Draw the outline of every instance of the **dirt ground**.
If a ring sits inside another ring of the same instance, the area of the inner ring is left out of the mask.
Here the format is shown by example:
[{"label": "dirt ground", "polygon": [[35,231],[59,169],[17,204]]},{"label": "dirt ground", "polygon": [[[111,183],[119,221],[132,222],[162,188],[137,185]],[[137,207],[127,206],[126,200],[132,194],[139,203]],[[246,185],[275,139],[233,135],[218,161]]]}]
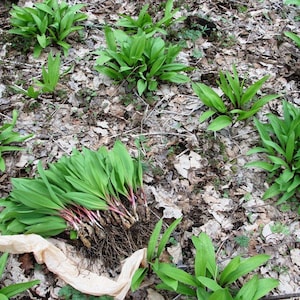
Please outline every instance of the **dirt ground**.
[{"label": "dirt ground", "polygon": [[[268,185],[267,174],[257,169],[248,169],[243,166],[256,157],[246,155],[247,151],[258,144],[259,137],[251,120],[216,133],[206,131],[207,123],[200,124],[198,118],[205,108],[194,93],[190,84],[162,84],[151,99],[140,97],[135,92],[129,92],[124,83],[116,85],[108,78],[94,70],[96,56],[93,52],[105,45],[103,29],[104,23],[114,26],[120,14],[137,16],[143,4],[150,3],[149,12],[158,19],[162,14],[161,1],[90,0],[83,10],[88,14],[88,20],[84,22],[84,30],[70,37],[69,41],[72,46],[67,57],[63,57],[62,69],[66,70],[71,67],[71,71],[62,78],[54,95],[43,94],[35,101],[17,93],[10,87],[16,85],[26,88],[41,76],[41,66],[46,62],[48,50],[37,59],[33,58],[31,49],[24,42],[8,33],[10,26],[8,13],[12,3],[8,0],[0,2],[0,123],[10,121],[13,109],[20,111],[16,128],[22,134],[34,133],[34,137],[25,142],[26,151],[5,155],[7,169],[5,173],[0,173],[0,197],[6,197],[11,190],[10,177],[34,177],[38,161],[42,160],[45,165],[71,153],[73,148],[87,147],[95,150],[104,145],[110,148],[118,138],[125,144],[133,155],[142,150],[145,165],[144,184],[152,217],[145,236],[136,240],[135,245],[125,253],[118,252],[121,258],[146,245],[150,230],[161,216],[168,225],[175,218],[184,217],[174,236],[177,242],[169,246],[168,251],[178,263],[191,270],[193,265],[193,251],[191,237],[205,231],[212,239],[217,251],[218,263],[223,264],[236,255],[247,257],[263,252],[272,256],[269,262],[257,271],[263,276],[279,279],[280,285],[271,295],[300,293],[300,228],[299,215],[286,207],[275,207],[276,200],[262,201],[262,196]],[[300,107],[300,50],[282,32],[287,31],[299,32],[299,22],[295,21],[300,9],[277,0],[222,1],[212,0],[205,1],[175,0],[175,6],[180,8],[178,16],[200,16],[215,24],[216,28],[211,35],[187,40],[177,32],[183,32],[190,26],[187,21],[171,31],[167,38],[174,43],[185,43],[179,58],[182,62],[195,68],[188,74],[194,82],[203,82],[215,88],[219,71],[231,70],[234,63],[240,74],[248,74],[248,81],[253,82],[268,74],[270,78],[261,90],[261,94],[282,94],[281,98],[267,104],[257,116],[264,121],[268,112],[281,115],[281,99]],[[4,283],[41,279],[42,285],[28,293],[21,299],[59,299],[58,290],[65,284],[42,266],[36,267],[32,255],[10,256]],[[159,295],[154,293],[154,280],[150,277],[137,293],[129,293],[127,299],[180,299],[175,295],[163,293]],[[114,268],[107,266],[104,271],[111,275],[116,274]],[[115,237],[116,248],[120,242],[120,237]],[[68,3],[81,3],[76,0],[69,0]],[[26,1],[20,0],[18,5],[24,5]]]}]

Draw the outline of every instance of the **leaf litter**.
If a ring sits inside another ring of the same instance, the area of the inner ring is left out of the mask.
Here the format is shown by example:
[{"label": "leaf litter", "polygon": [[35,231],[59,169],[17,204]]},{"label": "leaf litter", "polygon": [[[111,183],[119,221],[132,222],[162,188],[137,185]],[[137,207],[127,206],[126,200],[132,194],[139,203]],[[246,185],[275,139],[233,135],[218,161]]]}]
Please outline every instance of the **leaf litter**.
[{"label": "leaf litter", "polygon": [[[121,139],[133,153],[138,143],[144,154],[144,160],[147,164],[145,179],[145,189],[152,212],[152,224],[144,229],[149,233],[161,215],[167,219],[184,215],[184,220],[175,235],[178,244],[176,250],[170,246],[170,253],[190,269],[193,259],[190,237],[203,231],[209,234],[218,248],[218,258],[221,262],[239,253],[246,257],[260,253],[272,254],[272,259],[268,265],[258,270],[262,275],[280,279],[280,284],[273,294],[299,293],[299,246],[300,230],[299,219],[295,213],[288,211],[281,211],[270,201],[264,202],[260,199],[267,186],[266,174],[260,171],[244,169],[243,165],[251,159],[244,154],[258,141],[254,127],[250,123],[238,124],[215,135],[205,131],[207,124],[199,124],[198,119],[203,107],[188,85],[161,85],[152,106],[136,95],[129,95],[123,85],[116,86],[107,78],[93,70],[95,58],[92,53],[104,44],[103,24],[115,24],[119,14],[137,15],[141,7],[150,1],[102,1],[92,0],[85,8],[88,17],[82,39],[75,36],[71,37],[72,48],[62,67],[72,65],[72,72],[63,78],[59,88],[61,92],[49,97],[42,95],[38,101],[31,101],[11,92],[8,86],[40,75],[40,70],[46,59],[46,54],[36,61],[29,52],[25,53],[12,46],[11,38],[5,34],[6,25],[1,30],[0,74],[2,78],[0,122],[10,117],[13,109],[20,110],[17,127],[20,132],[36,134],[34,138],[26,142],[27,152],[6,156],[7,173],[0,176],[0,197],[6,196],[11,189],[10,177],[34,177],[39,159],[46,163],[56,162],[61,156],[70,154],[74,148],[86,147],[95,150],[104,145],[111,147],[116,139]],[[198,68],[190,74],[194,81],[207,83],[216,88],[215,80],[220,70],[228,70],[234,62],[240,73],[247,73],[251,82],[268,74],[272,75],[264,87],[264,92],[281,93],[292,103],[300,105],[299,83],[300,51],[281,34],[285,29],[295,30],[300,26],[294,19],[297,10],[278,1],[249,1],[243,5],[235,1],[189,1],[178,1],[180,15],[198,15],[208,18],[217,25],[218,33],[217,38],[208,39],[200,36],[194,43],[188,41],[179,60]],[[44,285],[34,294],[26,295],[24,299],[58,299],[58,289],[65,284],[45,268],[25,276],[31,264],[23,267],[16,256],[12,256],[9,265],[12,269],[5,280],[16,282],[37,278],[42,279]],[[119,272],[115,268],[119,256],[124,257],[147,244],[147,233],[144,240],[128,243],[132,248],[125,251],[120,244],[131,238],[123,232],[108,226],[107,237],[114,237],[103,247],[107,253],[115,246],[117,253],[102,271],[112,276]],[[146,291],[128,295],[128,299],[155,299],[159,297],[156,291],[146,286]],[[258,116],[263,119],[269,111],[281,114],[279,100],[273,100]],[[0,16],[3,24],[8,24],[8,8],[10,4],[8,0],[0,4],[4,9]],[[249,243],[245,246],[239,245],[234,238],[241,236],[249,237]],[[150,8],[159,13],[160,1],[151,1]],[[290,233],[274,232],[275,224],[280,224]],[[90,252],[88,257],[98,259],[100,249],[96,253]],[[202,55],[199,59],[193,55],[195,49]],[[162,294],[166,300],[173,296]],[[182,260],[180,252],[186,254]],[[19,1],[20,6],[26,1]]]}]

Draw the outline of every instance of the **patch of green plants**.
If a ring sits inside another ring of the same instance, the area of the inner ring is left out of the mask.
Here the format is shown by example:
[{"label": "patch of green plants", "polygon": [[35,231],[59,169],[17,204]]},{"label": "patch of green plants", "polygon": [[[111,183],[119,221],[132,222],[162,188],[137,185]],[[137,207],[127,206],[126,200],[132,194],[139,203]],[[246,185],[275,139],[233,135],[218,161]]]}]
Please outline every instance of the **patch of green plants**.
[{"label": "patch of green plants", "polygon": [[55,90],[59,80],[60,76],[60,64],[61,66],[60,54],[58,54],[54,57],[51,52],[48,54],[47,69],[43,66],[42,69],[42,81],[37,81],[36,85],[40,87],[42,92],[45,93],[49,93],[47,92],[53,93]]},{"label": "patch of green plants", "polygon": [[147,206],[142,187],[142,166],[140,160],[129,156],[126,147],[118,140],[110,151],[103,146],[97,151],[85,149],[81,152],[75,150],[71,156],[64,156],[58,162],[49,164],[48,169],[44,170],[40,162],[38,166],[38,175],[34,178],[12,178],[12,190],[7,198],[1,199],[0,205],[5,207],[0,214],[0,229],[3,234],[34,233],[39,234],[45,237],[54,236],[66,230],[75,238],[80,235],[85,226],[99,230],[103,228],[101,224],[101,211],[108,211],[116,221],[128,228],[140,219],[137,212],[138,203]]},{"label": "patch of green plants", "polygon": [[116,82],[127,81],[129,85],[137,88],[139,95],[143,94],[147,91],[153,91],[157,90],[159,81],[178,83],[185,83],[189,81],[188,76],[179,72],[190,70],[190,68],[180,63],[174,62],[182,47],[173,45],[167,46],[163,39],[159,37],[154,37],[148,38],[144,32],[140,31],[134,35],[129,35],[125,32],[121,30],[115,30],[106,26],[105,31],[107,49],[94,52],[100,56],[96,61],[95,69],[116,81]]},{"label": "patch of green plants", "polygon": [[79,291],[75,289],[71,286],[70,285],[66,285],[59,290],[58,295],[59,297],[63,297],[59,299],[70,300],[113,300],[113,297],[107,296],[93,296],[84,294]]},{"label": "patch of green plants", "polygon": [[217,83],[223,94],[221,96],[210,87],[202,83],[192,83],[193,90],[199,98],[208,108],[199,118],[200,124],[208,119],[212,119],[207,129],[213,131],[217,131],[229,126],[234,125],[236,122],[250,118],[258,112],[261,108],[263,106],[270,101],[280,96],[278,95],[267,95],[262,97],[258,97],[257,94],[261,87],[267,80],[270,76],[265,76],[248,87],[246,89],[245,84],[246,78],[240,79],[235,66],[233,66],[233,75],[228,72],[223,73],[221,70]]},{"label": "patch of green plants", "polygon": [[13,110],[12,117],[12,122],[10,123],[4,123],[0,128],[0,171],[4,172],[6,168],[4,159],[2,156],[3,153],[7,152],[24,150],[25,149],[18,146],[11,145],[11,144],[23,142],[33,136],[33,134],[25,135],[27,136],[22,136],[17,132],[13,131],[17,121],[18,113],[16,110]]},{"label": "patch of green plants", "polygon": [[269,123],[261,123],[258,119],[254,119],[255,125],[259,133],[261,140],[261,145],[250,150],[247,154],[264,153],[266,159],[252,162],[246,164],[246,167],[256,167],[265,170],[269,173],[269,177],[272,181],[272,185],[267,189],[263,196],[263,199],[267,199],[279,196],[277,204],[282,204],[287,201],[292,200],[299,195],[300,177],[300,109],[287,101],[283,101],[283,119],[273,114],[267,114]]},{"label": "patch of green plants", "polygon": [[[34,281],[28,281],[30,282],[12,284],[8,286],[0,288],[0,299],[3,300],[7,300],[14,296],[18,295],[34,286],[35,285],[40,283],[40,280],[32,280]],[[3,253],[0,258],[0,277],[2,277],[4,272],[8,257],[8,253]]]},{"label": "patch of green plants", "polygon": [[251,300],[255,300],[260,299],[273,289],[278,286],[278,280],[267,278],[261,279],[256,275],[252,276],[239,290],[237,281],[268,261],[269,255],[261,254],[245,259],[237,256],[230,261],[223,270],[220,270],[216,258],[215,250],[211,240],[205,233],[191,237],[196,250],[195,255],[194,274],[191,274],[169,263],[161,262],[160,257],[172,233],[181,220],[177,218],[169,227],[160,238],[160,234],[162,226],[162,219],[157,223],[150,238],[147,250],[147,260],[148,266],[138,269],[134,275],[131,286],[132,290],[136,290],[140,285],[150,268],[159,277],[161,281],[156,287],[158,289],[173,291],[179,294],[191,297],[195,297],[200,300],[240,300],[244,299]]},{"label": "patch of green plants", "polygon": [[[293,32],[287,31],[285,31],[284,34],[294,42],[299,49],[300,47],[300,35]],[[284,4],[289,5],[295,5],[299,7],[300,7],[300,0],[285,0],[284,3]],[[298,17],[298,22],[299,20],[299,15]]]},{"label": "patch of green plants", "polygon": [[71,33],[82,29],[84,27],[74,24],[87,19],[87,15],[78,11],[86,5],[82,4],[76,4],[71,6],[64,1],[60,2],[56,0],[46,0],[41,3],[34,3],[32,7],[21,7],[14,5],[10,13],[11,16],[10,21],[13,28],[8,32],[19,35],[27,39],[32,39],[34,46],[34,56],[38,57],[43,49],[53,44],[58,45],[63,49],[65,55],[67,55],[70,45],[65,40]]},{"label": "patch of green plants", "polygon": [[35,85],[27,87],[27,90],[19,86],[12,86],[13,90],[26,96],[33,99],[37,99],[42,93],[54,93],[61,75],[60,74],[60,66],[61,64],[60,53],[55,56],[51,52],[48,54],[47,67],[43,66],[42,69],[42,81],[35,81]]},{"label": "patch of green plants", "polygon": [[168,0],[165,5],[163,18],[156,22],[154,22],[152,18],[148,12],[149,4],[146,4],[141,10],[137,18],[133,18],[130,16],[124,15],[120,15],[123,17],[117,22],[116,26],[123,27],[126,32],[130,34],[136,34],[140,30],[145,32],[147,39],[157,33],[164,34],[162,35],[167,35],[166,29],[175,23],[181,21],[185,19],[185,17],[175,18],[175,14],[177,13],[179,9],[173,9],[173,0]]}]

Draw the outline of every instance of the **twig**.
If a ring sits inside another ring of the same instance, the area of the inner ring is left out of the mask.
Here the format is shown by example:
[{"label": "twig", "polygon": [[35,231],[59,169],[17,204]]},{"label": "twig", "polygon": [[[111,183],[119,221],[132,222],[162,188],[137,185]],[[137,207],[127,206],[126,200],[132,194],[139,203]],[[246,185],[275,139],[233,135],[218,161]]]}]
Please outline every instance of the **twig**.
[{"label": "twig", "polygon": [[296,297],[299,297],[298,299],[300,299],[300,294],[300,293],[292,293],[288,294],[282,295],[269,296],[263,297],[262,300],[275,300],[284,299],[288,299]]}]

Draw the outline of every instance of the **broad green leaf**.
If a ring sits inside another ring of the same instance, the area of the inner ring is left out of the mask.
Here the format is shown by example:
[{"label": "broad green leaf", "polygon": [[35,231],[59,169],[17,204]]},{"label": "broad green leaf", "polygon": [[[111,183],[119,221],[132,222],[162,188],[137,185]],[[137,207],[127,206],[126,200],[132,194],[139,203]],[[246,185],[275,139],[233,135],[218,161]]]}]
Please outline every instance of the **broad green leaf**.
[{"label": "broad green leaf", "polygon": [[149,73],[148,74],[149,77],[155,76],[158,71],[159,71],[161,67],[164,63],[166,58],[164,57],[166,56],[160,56],[162,57],[158,57],[152,66]]},{"label": "broad green leaf", "polygon": [[141,79],[139,79],[137,83],[137,87],[138,93],[140,96],[144,93],[147,87],[147,82],[145,80]]},{"label": "broad green leaf", "polygon": [[180,74],[176,72],[164,72],[163,74],[159,76],[160,79],[165,81],[169,81],[175,83],[179,83],[177,84],[189,82],[189,77],[183,74]]},{"label": "broad green leaf", "polygon": [[244,105],[250,101],[252,100],[255,95],[259,90],[263,84],[267,81],[270,76],[267,75],[257,81],[253,84],[246,90],[242,96],[241,100],[241,104]]},{"label": "broad green leaf", "polygon": [[22,203],[27,206],[32,208],[39,209],[46,208],[50,210],[57,210],[61,209],[61,206],[57,204],[50,200],[50,196],[48,193],[48,196],[42,194],[36,193],[26,190],[12,190],[11,195],[13,198],[17,199]]},{"label": "broad green leaf", "polygon": [[130,50],[129,57],[132,59],[134,59],[134,63],[138,60],[140,60],[144,51],[146,42],[146,37],[143,33],[143,35],[137,36],[133,39],[133,43],[130,46]]},{"label": "broad green leaf", "polygon": [[165,290],[176,291],[177,291],[179,283],[178,281],[173,279],[158,271],[154,269],[154,271],[159,278],[160,278],[163,283],[157,286],[157,288],[162,288],[162,286]]},{"label": "broad green leaf", "polygon": [[164,233],[162,236],[158,245],[157,252],[157,257],[161,257],[160,256],[165,249],[165,247],[172,233],[180,222],[181,222],[182,218],[179,218],[172,222],[172,223]]},{"label": "broad green leaf", "polygon": [[192,87],[194,91],[201,101],[207,106],[216,110],[221,113],[226,113],[227,109],[223,101],[215,91],[209,87],[204,84],[200,83],[192,83]]},{"label": "broad green leaf", "polygon": [[81,30],[82,29],[84,28],[81,26],[71,26],[73,27],[68,27],[63,31],[61,32],[59,36],[59,41],[58,39],[57,44],[61,45],[63,48],[67,48],[69,49],[70,47],[68,43],[62,41],[69,35],[70,35],[70,33]]},{"label": "broad green leaf", "polygon": [[207,129],[208,130],[217,131],[229,126],[232,125],[232,119],[228,116],[224,115],[220,115],[222,116],[219,116],[212,121],[211,122]]},{"label": "broad green leaf", "polygon": [[231,295],[227,289],[221,289],[216,291],[207,299],[210,300],[233,300],[232,296]]},{"label": "broad green leaf", "polygon": [[88,194],[92,194],[100,198],[100,199],[103,198],[103,194],[96,187],[92,187],[91,185],[87,183],[82,181],[82,180],[72,176],[65,176],[66,180],[71,184],[75,191],[83,192]]},{"label": "broad green leaf", "polygon": [[287,192],[281,193],[282,195],[278,200],[276,203],[276,205],[279,205],[289,200],[294,196],[295,192],[295,190],[294,190],[290,192]]},{"label": "broad green leaf", "polygon": [[110,27],[106,26],[105,26],[104,30],[106,41],[106,42],[108,49],[113,50],[111,51],[116,51],[117,49],[116,41],[115,40],[115,36],[113,31]]},{"label": "broad green leaf", "polygon": [[98,197],[94,195],[88,194],[90,193],[76,192],[69,192],[64,194],[65,197],[89,209],[94,210],[106,210],[109,208],[108,207],[107,203]]},{"label": "broad green leaf", "polygon": [[54,236],[59,234],[66,230],[67,229],[67,225],[65,221],[64,221],[61,217],[59,222],[52,223],[54,222],[48,223],[39,223],[28,226],[27,226],[25,234],[26,233],[27,234],[32,233],[39,234],[44,237]]},{"label": "broad green leaf", "polygon": [[120,73],[116,71],[111,68],[102,66],[95,66],[95,70],[109,77],[110,78],[118,81],[123,79],[123,77]]},{"label": "broad green leaf", "polygon": [[222,285],[226,285],[230,284],[234,282],[241,277],[256,269],[258,267],[268,261],[270,255],[260,254],[253,257],[246,259],[240,263],[239,267],[227,276],[227,280],[222,283]]},{"label": "broad green leaf", "polygon": [[258,284],[259,280],[257,275],[254,275],[249,281],[245,283],[239,291],[235,298],[236,299],[245,299],[254,300],[254,295],[255,295],[258,288]]},{"label": "broad green leaf", "polygon": [[227,276],[231,273],[237,269],[240,263],[240,256],[236,256],[229,262],[221,273],[219,282],[220,282],[221,285],[228,280]]},{"label": "broad green leaf", "polygon": [[208,277],[208,275],[206,271],[206,268],[210,273],[210,275],[214,278],[216,278],[218,270],[216,263],[214,247],[208,235],[202,232],[199,236],[200,237],[192,237],[192,241],[196,249],[195,262],[195,273],[196,277],[200,276],[204,276]]},{"label": "broad green leaf", "polygon": [[169,64],[164,64],[161,68],[161,69],[159,70],[168,72],[175,71],[182,71],[189,70],[189,69],[186,65],[179,63],[167,63]]},{"label": "broad green leaf", "polygon": [[148,271],[148,268],[140,268],[138,269],[137,269],[132,278],[131,283],[131,291],[133,292],[137,290],[140,286],[146,275]]},{"label": "broad green leaf", "polygon": [[[167,277],[164,277],[167,278],[167,283],[168,281],[169,285],[163,282],[155,286],[156,289],[161,289],[169,291],[176,291],[177,294],[191,296],[196,296],[196,293],[194,289],[187,286],[177,281],[175,281]],[[163,276],[161,279],[162,281],[164,278]],[[171,283],[172,287],[170,285]]]},{"label": "broad green leaf", "polygon": [[167,263],[159,263],[159,265],[158,269],[159,273],[163,273],[164,274],[170,278],[177,281],[190,286],[194,286],[197,287],[198,283],[198,282],[195,277],[190,274]]},{"label": "broad green leaf", "polygon": [[298,175],[296,175],[293,180],[289,187],[288,187],[286,191],[288,192],[286,193],[289,193],[295,190],[296,193],[296,190],[300,184],[300,176]]},{"label": "broad green leaf", "polygon": [[[288,139],[286,145],[285,156],[287,163],[291,163],[293,159],[293,155],[295,150],[296,143],[295,136],[295,132],[291,132],[288,137]],[[300,141],[299,142],[300,144]]]},{"label": "broad green leaf", "polygon": [[[261,124],[257,118],[254,118],[254,122],[257,129],[259,133],[263,143],[266,141],[271,141],[271,139],[268,132],[266,128],[266,125],[262,123]],[[268,149],[273,149],[269,147],[268,147]]]},{"label": "broad green leaf", "polygon": [[275,151],[283,156],[285,156],[285,149],[282,149],[281,146],[272,141],[267,140],[263,142],[266,146],[270,146],[269,147],[274,149]]},{"label": "broad green leaf", "polygon": [[228,83],[223,72],[220,72],[219,76],[220,80],[216,82],[226,96],[230,99],[233,104],[234,107],[238,107],[236,101],[236,99],[231,88]]},{"label": "broad green leaf", "polygon": [[260,168],[270,172],[272,171],[274,166],[272,166],[274,165],[267,162],[261,161],[254,161],[252,162],[247,163],[246,162],[245,167],[250,168],[248,167]]},{"label": "broad green leaf", "polygon": [[288,164],[285,162],[287,161],[285,161],[279,157],[271,155],[268,155],[268,158],[273,164],[283,166],[287,168],[289,168]]},{"label": "broad green leaf", "polygon": [[16,219],[13,220],[13,221],[8,224],[7,229],[8,230],[11,232],[16,233],[14,234],[23,233],[26,226],[22,223]]},{"label": "broad green leaf", "polygon": [[155,80],[150,80],[152,81],[148,82],[148,90],[151,91],[155,91],[157,90],[158,82]]},{"label": "broad green leaf", "polygon": [[0,290],[0,294],[3,294],[10,298],[19,294],[28,289],[29,289],[35,285],[40,283],[40,280],[36,280],[28,282],[12,284],[6,287],[1,288]]},{"label": "broad green leaf", "polygon": [[[0,146],[0,150],[1,152],[14,151],[21,151],[26,149],[24,148],[23,148],[16,146]],[[14,142],[16,142],[15,140]]]},{"label": "broad green leaf", "polygon": [[0,171],[4,172],[6,168],[4,159],[3,158],[1,155],[1,150],[0,152]]},{"label": "broad green leaf", "polygon": [[52,16],[54,15],[54,11],[51,8],[51,7],[44,3],[35,3],[35,7],[47,13]]},{"label": "broad green leaf", "polygon": [[266,104],[270,101],[275,99],[281,96],[279,95],[274,94],[270,95],[267,95],[263,97],[258,100],[255,101],[250,110],[255,110],[260,108]]},{"label": "broad green leaf", "polygon": [[281,193],[279,186],[277,183],[273,183],[266,191],[263,195],[263,200],[264,200],[275,197],[276,196]]},{"label": "broad green leaf", "polygon": [[278,286],[279,284],[278,280],[271,278],[265,278],[263,279],[259,279],[258,282],[258,286],[256,290],[256,292],[252,300],[257,300],[261,299],[266,295],[272,290]]},{"label": "broad green leaf", "polygon": [[164,220],[160,219],[155,226],[155,227],[151,235],[148,243],[147,252],[147,261],[150,262],[155,258],[155,249],[157,245],[163,222],[163,221]]},{"label": "broad green leaf", "polygon": [[294,5],[300,6],[300,0],[285,0],[284,3],[284,4],[289,5],[289,4]]},{"label": "broad green leaf", "polygon": [[0,300],[9,300],[9,298],[5,295],[0,293]]},{"label": "broad green leaf", "polygon": [[209,289],[213,291],[217,291],[218,290],[223,288],[218,284],[216,280],[211,279],[207,277],[202,276],[198,276],[197,278],[201,284],[202,284]]},{"label": "broad green leaf", "polygon": [[239,109],[234,109],[236,110],[231,110],[230,113],[233,114],[238,114],[238,118],[237,119],[238,121],[247,119],[251,117],[256,114],[259,110],[259,109],[254,110],[250,110],[246,111]]},{"label": "broad green leaf", "polygon": [[2,277],[6,264],[8,257],[9,253],[6,252],[2,254],[0,258],[0,277]]},{"label": "broad green leaf", "polygon": [[248,155],[249,155],[257,153],[268,153],[268,149],[261,147],[256,147],[251,149],[245,154]]},{"label": "broad green leaf", "polygon": [[46,48],[47,44],[47,42],[46,35],[44,34],[40,35],[38,35],[36,36],[39,43],[42,48]]},{"label": "broad green leaf", "polygon": [[45,172],[43,169],[41,161],[39,161],[38,166],[38,172],[41,177],[42,180],[46,187],[48,191],[52,201],[62,208],[64,207],[64,204],[59,198],[54,191],[45,174]]},{"label": "broad green leaf", "polygon": [[202,300],[207,300],[211,294],[212,293],[210,293],[205,289],[207,288],[202,287],[198,287],[196,291],[197,299]]},{"label": "broad green leaf", "polygon": [[150,50],[149,57],[151,63],[154,59],[154,61],[160,57],[164,57],[162,55],[164,51],[165,47],[165,42],[160,38],[157,38],[153,39],[148,39],[147,42],[145,49],[145,51],[149,50],[146,48],[150,48]]},{"label": "broad green leaf", "polygon": [[286,31],[284,32],[285,36],[286,36],[293,40],[299,49],[300,47],[300,36],[293,32]]},{"label": "broad green leaf", "polygon": [[217,112],[212,110],[208,110],[206,111],[200,115],[199,120],[200,123],[204,122],[206,120],[212,116]]}]

